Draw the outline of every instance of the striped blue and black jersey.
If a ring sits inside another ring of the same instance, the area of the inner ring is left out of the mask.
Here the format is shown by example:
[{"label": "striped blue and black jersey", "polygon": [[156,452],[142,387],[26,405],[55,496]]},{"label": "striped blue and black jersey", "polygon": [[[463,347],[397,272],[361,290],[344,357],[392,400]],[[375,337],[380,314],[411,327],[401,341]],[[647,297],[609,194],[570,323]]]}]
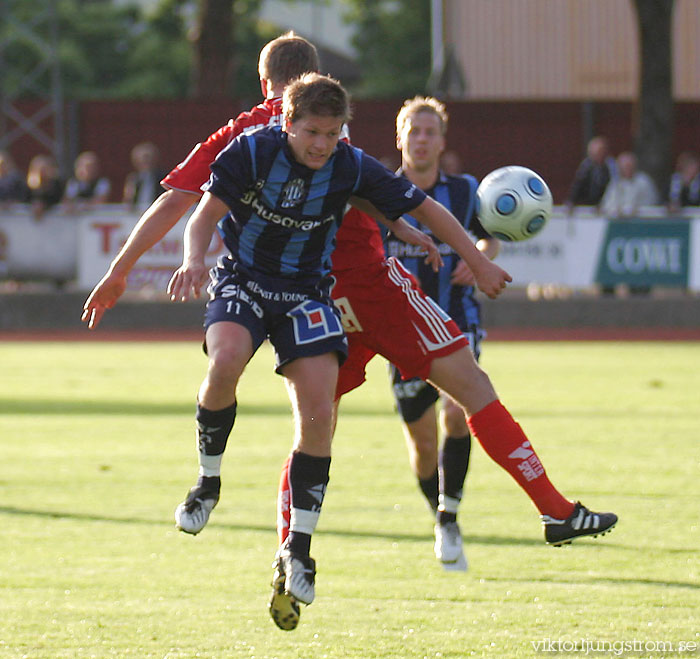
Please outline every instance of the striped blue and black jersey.
[{"label": "striped blue and black jersey", "polygon": [[287,134],[278,128],[264,128],[247,135],[240,135],[221,152],[211,166],[211,177],[203,189],[212,193],[228,205],[232,212],[218,224],[225,243],[235,261],[247,268],[267,275],[296,279],[319,278],[330,272],[330,256],[335,243],[334,237],[342,220],[349,198],[355,196],[367,199],[388,218],[393,220],[417,207],[426,197],[423,192],[405,179],[397,176],[360,149],[340,141],[326,164],[319,170],[310,169],[296,161],[287,142]]},{"label": "striped blue and black jersey", "polygon": [[[424,264],[425,252],[419,248],[396,239],[392,234],[388,234],[385,241],[387,255],[397,257],[418,280],[424,292],[436,301],[455,321],[461,329],[465,330],[470,326],[480,324],[480,303],[476,300],[474,287],[467,287],[451,284],[450,280],[453,272],[460,259],[451,247],[433,236],[444,262],[444,266],[435,274],[430,265]],[[434,186],[425,192],[452,212],[469,233],[477,240],[490,237],[479,221],[475,211],[475,198],[478,182],[473,176],[448,176],[441,172]],[[418,227],[418,222],[407,214],[404,218],[414,226]],[[421,230],[432,235],[428,227],[420,226]]]}]

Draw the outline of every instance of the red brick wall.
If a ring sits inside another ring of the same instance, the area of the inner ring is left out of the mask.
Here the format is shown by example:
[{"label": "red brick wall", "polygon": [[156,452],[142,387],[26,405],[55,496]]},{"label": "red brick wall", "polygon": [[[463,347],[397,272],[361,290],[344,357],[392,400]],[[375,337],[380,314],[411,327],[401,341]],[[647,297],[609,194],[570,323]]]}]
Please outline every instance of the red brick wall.
[{"label": "red brick wall", "polygon": [[[557,203],[564,201],[571,178],[584,152],[584,133],[582,104],[575,102],[462,102],[447,104],[450,114],[449,147],[460,153],[467,171],[481,177],[496,167],[508,164],[520,164],[532,167],[548,181]],[[149,102],[91,101],[79,103],[76,112],[76,150],[95,150],[102,158],[104,173],[112,179],[116,202],[119,198],[125,175],[130,169],[129,152],[137,142],[148,140],[160,146],[163,167],[168,170],[182,160],[193,145],[202,140],[242,109],[238,103],[201,103],[190,101],[155,101]],[[351,131],[353,143],[377,157],[399,161],[395,147],[394,120],[402,100],[390,101],[359,101],[355,103]],[[633,107],[630,103],[595,103],[594,122],[596,133],[608,135],[614,153],[633,147],[632,123]],[[700,103],[680,103],[676,105],[675,153],[688,148],[700,152]],[[25,168],[31,156],[47,149],[31,138],[24,138],[10,147],[20,167]]]},{"label": "red brick wall", "polygon": [[[574,172],[583,155],[583,129],[581,105],[577,103],[539,103],[464,102],[448,104],[450,119],[448,134],[448,147],[460,153],[466,171],[480,178],[497,167],[512,164],[525,165],[538,171],[548,182],[558,203],[564,199]],[[353,143],[367,149],[372,155],[398,157],[395,147],[395,117],[400,104],[396,102],[365,102],[357,105],[351,127]],[[600,113],[599,131],[610,136],[613,149],[617,151],[631,147],[631,138],[626,127],[629,120],[629,109],[619,103]]]}]

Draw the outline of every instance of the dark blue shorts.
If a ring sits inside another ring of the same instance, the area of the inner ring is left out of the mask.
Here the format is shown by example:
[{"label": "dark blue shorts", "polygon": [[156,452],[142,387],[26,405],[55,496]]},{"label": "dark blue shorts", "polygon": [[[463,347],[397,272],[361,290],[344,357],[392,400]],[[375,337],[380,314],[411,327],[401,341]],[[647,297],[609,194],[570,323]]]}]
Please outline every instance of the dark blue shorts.
[{"label": "dark blue shorts", "polygon": [[347,356],[348,348],[339,313],[328,292],[333,279],[306,284],[287,279],[264,276],[247,272],[235,266],[229,258],[223,258],[210,272],[211,282],[208,289],[210,298],[207,304],[204,323],[205,331],[214,323],[224,321],[234,322],[247,328],[252,337],[254,351],[268,338],[275,349],[277,373],[286,364],[297,358],[315,356],[335,351],[341,365]]},{"label": "dark blue shorts", "polygon": [[[412,423],[421,418],[425,412],[440,399],[440,391],[427,382],[418,378],[402,379],[400,372],[397,367],[390,363],[388,367],[392,381],[392,389],[397,410],[405,423]],[[469,345],[476,360],[479,361],[481,342],[486,333],[477,326],[471,326],[464,334],[469,341]]]}]

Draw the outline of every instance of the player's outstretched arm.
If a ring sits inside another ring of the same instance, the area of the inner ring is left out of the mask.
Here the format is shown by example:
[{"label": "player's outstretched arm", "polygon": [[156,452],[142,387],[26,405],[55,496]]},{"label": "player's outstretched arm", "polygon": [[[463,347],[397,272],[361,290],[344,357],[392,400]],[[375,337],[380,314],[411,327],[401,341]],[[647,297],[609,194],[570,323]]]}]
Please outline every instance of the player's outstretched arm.
[{"label": "player's outstretched arm", "polygon": [[388,219],[370,202],[364,198],[352,197],[349,202],[359,210],[369,215],[378,222],[384,225],[388,229],[401,241],[423,248],[426,252],[425,263],[431,266],[436,273],[443,264],[443,261],[435,243],[430,236],[417,229],[412,226],[402,218],[392,221]]},{"label": "player's outstretched arm", "polygon": [[[473,274],[464,260],[460,260],[453,270],[450,282],[452,285],[471,286],[475,285],[475,280]],[[476,246],[478,250],[491,260],[495,259],[500,250],[500,241],[496,238],[490,237],[477,240]]]},{"label": "player's outstretched arm", "polygon": [[488,259],[483,253],[478,250],[458,220],[443,206],[428,196],[418,207],[412,211],[412,215],[422,223],[429,227],[435,236],[452,247],[466,263],[473,274],[477,287],[490,298],[496,298],[502,291],[508,282],[512,281],[512,277],[504,270]]},{"label": "player's outstretched arm", "polygon": [[194,298],[199,298],[202,287],[208,279],[208,269],[205,264],[205,256],[217,223],[230,209],[225,203],[209,192],[205,192],[200,202],[186,225],[184,236],[184,248],[183,263],[174,273],[168,285],[167,291],[172,301],[188,301],[191,292]]},{"label": "player's outstretched arm", "polygon": [[139,258],[165,236],[197,199],[193,194],[176,190],[169,190],[158,197],[144,213],[130,234],[125,244],[112,262],[108,271],[91,292],[84,305],[81,320],[88,323],[88,329],[96,329],[106,310],[112,308],[124,292],[127,285],[127,276]]},{"label": "player's outstretched arm", "polygon": [[394,235],[400,240],[406,243],[421,247],[428,253],[424,260],[426,264],[431,265],[433,271],[437,272],[444,263],[435,243],[430,236],[412,226],[402,218],[400,218],[393,222],[387,221],[389,227]]}]

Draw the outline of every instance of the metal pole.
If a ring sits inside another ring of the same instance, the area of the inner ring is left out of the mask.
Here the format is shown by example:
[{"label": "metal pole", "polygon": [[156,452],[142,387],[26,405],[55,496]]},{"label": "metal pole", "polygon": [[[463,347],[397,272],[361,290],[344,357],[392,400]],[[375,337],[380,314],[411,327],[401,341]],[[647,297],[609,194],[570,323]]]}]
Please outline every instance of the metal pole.
[{"label": "metal pole", "polygon": [[59,34],[57,4],[57,0],[50,0],[49,13],[49,35],[52,60],[51,67],[51,104],[53,109],[54,129],[54,155],[58,163],[62,176],[68,176],[72,169],[68,159],[65,144],[64,108],[62,82],[58,54]]},{"label": "metal pole", "polygon": [[432,58],[431,77],[437,80],[444,70],[445,62],[444,33],[444,23],[443,0],[431,0],[431,54]]}]

